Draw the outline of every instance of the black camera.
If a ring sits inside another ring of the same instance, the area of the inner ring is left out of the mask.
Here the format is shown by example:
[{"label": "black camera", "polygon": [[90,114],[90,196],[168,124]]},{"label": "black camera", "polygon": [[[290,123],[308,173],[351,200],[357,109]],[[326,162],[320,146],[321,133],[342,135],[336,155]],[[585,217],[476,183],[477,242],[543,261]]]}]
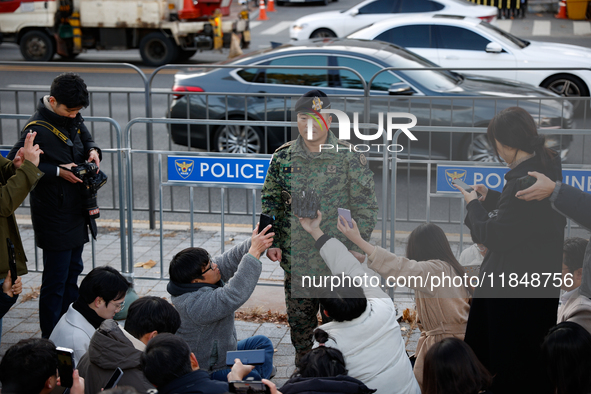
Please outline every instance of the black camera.
[{"label": "black camera", "polygon": [[71,168],[72,173],[78,178],[82,180],[81,186],[84,206],[87,211],[90,218],[95,219],[100,217],[100,211],[97,202],[97,192],[107,181],[108,177],[104,172],[100,171],[95,163],[89,162],[87,163],[79,164],[75,167]]}]

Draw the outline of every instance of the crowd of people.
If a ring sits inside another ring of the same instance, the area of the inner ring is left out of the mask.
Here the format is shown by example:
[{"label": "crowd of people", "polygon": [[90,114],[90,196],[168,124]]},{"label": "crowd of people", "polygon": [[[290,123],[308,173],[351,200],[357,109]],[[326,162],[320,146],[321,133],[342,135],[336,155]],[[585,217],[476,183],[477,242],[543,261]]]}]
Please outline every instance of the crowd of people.
[{"label": "crowd of people", "polygon": [[[55,79],[49,96],[45,96],[12,152],[12,160],[1,158],[0,231],[15,243],[16,279],[11,276],[8,262],[1,261],[0,276],[4,277],[0,299],[2,316],[16,302],[26,270],[26,261],[13,212],[36,184],[31,203],[36,240],[45,253],[40,305],[42,337],[23,340],[9,348],[0,363],[2,393],[50,393],[71,379],[71,394],[101,393],[115,370],[123,370],[118,386],[104,393],[225,393],[233,390],[235,381],[262,382],[270,393],[449,394],[514,393],[591,394],[591,245],[583,238],[564,239],[565,216],[591,229],[591,196],[562,183],[560,158],[546,147],[530,114],[516,106],[499,112],[488,126],[487,136],[499,157],[510,167],[502,193],[474,184],[471,191],[458,187],[468,204],[465,222],[478,246],[476,254],[462,261],[482,261],[478,286],[464,280],[434,287],[428,277],[465,278],[467,269],[456,259],[444,231],[433,223],[420,224],[409,236],[404,257],[367,242],[377,221],[377,201],[368,160],[330,132],[331,117],[319,113],[330,106],[330,99],[318,89],[304,94],[296,104],[299,137],[275,151],[263,190],[263,213],[276,219],[272,225],[254,229],[250,238],[215,258],[206,249],[191,247],[178,252],[170,261],[168,288],[172,300],[143,296],[128,305],[124,325],[112,319],[124,308],[132,284],[116,270],[108,266],[93,268],[77,287],[77,278],[82,266],[81,252],[94,223],[84,213],[70,168],[85,160],[99,165],[101,153],[84,127],[79,111],[89,103],[85,84],[77,75],[65,74]],[[279,261],[285,272],[285,294],[296,368],[290,379],[279,389],[270,380],[278,369],[273,365],[274,347],[270,338],[260,335],[237,341],[234,313],[251,297],[262,270],[261,256],[266,252],[270,260]],[[415,295],[420,334],[415,355],[408,356],[392,299],[385,293],[382,278],[406,278]],[[73,364],[72,377],[58,376],[58,352],[69,348]],[[226,356],[235,350],[262,353],[262,359],[252,366]],[[324,286],[305,285],[304,275],[326,275],[343,279]],[[46,229],[60,210],[71,210],[51,235]],[[553,275],[550,285],[532,286],[535,273]],[[503,275],[520,278],[508,286],[493,285]],[[520,181],[526,176],[537,178],[534,185],[523,189]],[[77,233],[64,246],[51,239]],[[326,153],[320,146],[328,143],[343,149]],[[365,278],[364,286],[346,278]],[[308,207],[293,213],[292,204]]]}]

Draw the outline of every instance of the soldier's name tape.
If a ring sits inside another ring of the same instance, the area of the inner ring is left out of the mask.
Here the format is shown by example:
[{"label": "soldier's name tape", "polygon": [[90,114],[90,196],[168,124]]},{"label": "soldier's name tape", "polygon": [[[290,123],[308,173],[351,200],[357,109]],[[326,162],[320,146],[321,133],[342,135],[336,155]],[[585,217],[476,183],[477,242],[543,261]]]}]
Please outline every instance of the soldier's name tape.
[{"label": "soldier's name tape", "polygon": [[442,288],[461,287],[465,288],[470,287],[476,288],[485,286],[505,288],[523,287],[528,288],[551,287],[560,288],[563,284],[568,287],[573,286],[573,275],[569,273],[563,277],[561,272],[551,273],[526,273],[522,274],[512,273],[484,273],[482,280],[477,276],[472,276],[467,274],[450,276],[443,272],[439,275],[432,275],[429,271],[426,276],[411,275],[405,276],[391,276],[385,277],[383,283],[381,277],[364,274],[363,276],[348,276],[343,273],[339,275],[309,276],[305,275],[301,277],[303,288],[322,288],[334,290],[341,287],[388,288],[393,287],[428,288],[432,293],[435,289]]}]

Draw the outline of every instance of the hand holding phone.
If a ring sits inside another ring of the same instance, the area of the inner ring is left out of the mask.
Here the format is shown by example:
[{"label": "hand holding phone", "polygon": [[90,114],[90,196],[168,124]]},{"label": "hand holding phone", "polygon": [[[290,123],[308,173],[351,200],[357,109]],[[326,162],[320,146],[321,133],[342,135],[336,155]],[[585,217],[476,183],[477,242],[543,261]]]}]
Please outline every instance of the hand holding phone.
[{"label": "hand holding phone", "polygon": [[13,244],[9,238],[6,239],[8,251],[8,263],[11,276],[12,285],[16,282],[17,278],[17,270],[15,258],[15,249]]},{"label": "hand holding phone", "polygon": [[[474,189],[463,181],[459,179],[455,179],[451,182],[455,185],[457,185],[463,188],[467,193],[471,193]],[[479,199],[482,195],[481,194],[477,192],[477,195]]]},{"label": "hand holding phone", "polygon": [[58,369],[60,380],[60,386],[70,388],[73,384],[73,375],[74,367],[73,354],[73,350],[68,348],[62,347],[58,347],[56,348],[58,355]]},{"label": "hand holding phone", "polygon": [[[271,216],[266,214],[261,214],[260,217],[259,222],[258,233],[259,233],[263,230],[269,225],[273,225],[274,221],[274,217]],[[266,233],[270,233],[274,231],[272,226]]]},{"label": "hand holding phone", "polygon": [[338,208],[338,214],[339,216],[343,216],[347,222],[349,226],[349,228],[353,228],[353,224],[350,210],[342,208]]}]

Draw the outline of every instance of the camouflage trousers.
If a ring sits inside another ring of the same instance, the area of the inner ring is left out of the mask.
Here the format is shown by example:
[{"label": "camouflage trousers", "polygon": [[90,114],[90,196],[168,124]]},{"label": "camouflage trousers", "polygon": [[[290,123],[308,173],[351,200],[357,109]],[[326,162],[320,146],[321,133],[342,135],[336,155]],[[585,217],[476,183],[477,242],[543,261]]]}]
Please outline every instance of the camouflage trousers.
[{"label": "camouflage trousers", "polygon": [[318,325],[319,300],[316,298],[292,298],[291,294],[292,274],[284,272],[284,285],[286,306],[291,335],[291,340],[296,352],[295,362],[297,367],[298,362],[301,357],[312,349],[313,343],[313,331]]}]

